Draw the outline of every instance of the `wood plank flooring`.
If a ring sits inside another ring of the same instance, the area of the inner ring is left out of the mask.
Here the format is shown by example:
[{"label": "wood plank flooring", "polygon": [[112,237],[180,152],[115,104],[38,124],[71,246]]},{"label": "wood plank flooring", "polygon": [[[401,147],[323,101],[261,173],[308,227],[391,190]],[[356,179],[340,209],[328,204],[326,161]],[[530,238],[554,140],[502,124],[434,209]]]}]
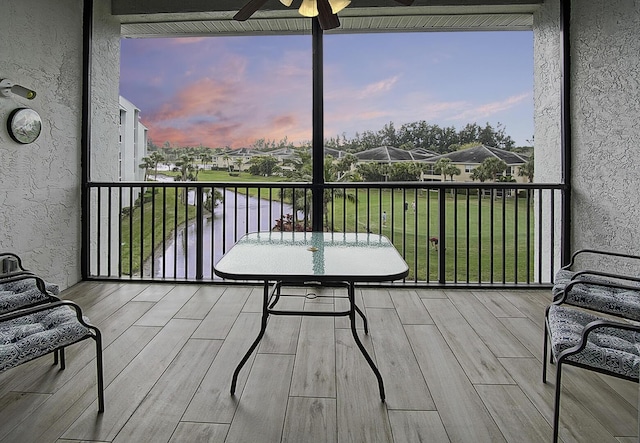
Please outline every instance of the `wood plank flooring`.
[{"label": "wood plank flooring", "polygon": [[[67,349],[67,369],[58,371],[50,355],[0,374],[0,442],[245,442],[363,442],[550,442],[554,386],[553,366],[547,384],[541,382],[542,334],[543,311],[549,300],[549,290],[443,290],[367,287],[358,289],[356,299],[367,315],[370,334],[365,336],[361,319],[357,322],[359,336],[379,368],[385,383],[387,402],[381,403],[376,378],[358,349],[345,318],[288,316],[271,318],[262,341],[240,373],[235,397],[229,394],[232,372],[260,330],[262,287],[232,286],[83,282],[63,292],[62,297],[77,301],[104,336],[106,412],[97,414],[94,347],[90,340]],[[565,442],[638,442],[638,385],[568,366],[564,372],[560,437]],[[282,297],[279,307],[297,310],[344,310],[345,302],[341,288],[314,288],[318,298]],[[287,294],[305,294],[305,289],[285,288]]]}]

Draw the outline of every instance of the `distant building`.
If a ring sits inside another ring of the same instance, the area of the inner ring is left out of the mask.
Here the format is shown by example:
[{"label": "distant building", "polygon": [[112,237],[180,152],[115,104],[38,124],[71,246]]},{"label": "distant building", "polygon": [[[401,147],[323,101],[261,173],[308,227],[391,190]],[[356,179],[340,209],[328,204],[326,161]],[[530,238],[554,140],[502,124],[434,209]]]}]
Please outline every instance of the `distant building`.
[{"label": "distant building", "polygon": [[147,129],[140,121],[140,109],[120,95],[119,100],[120,109],[119,164],[119,181],[143,181],[145,170],[139,167],[147,153]]},{"label": "distant building", "polygon": [[[144,181],[145,170],[139,167],[147,153],[147,129],[140,121],[140,109],[123,97],[119,97],[120,114],[119,137],[119,164],[118,181]],[[123,193],[122,207],[131,206],[128,193]],[[140,190],[134,190],[134,202],[138,195]]]},{"label": "distant building", "polygon": [[439,181],[443,178],[441,174],[435,174],[433,168],[438,160],[445,158],[450,160],[452,165],[454,165],[460,169],[460,175],[455,177],[454,181],[470,182],[472,171],[477,167],[487,158],[497,158],[505,162],[507,167],[503,174],[505,176],[511,176],[518,182],[527,182],[529,178],[519,176],[518,173],[521,166],[529,160],[527,156],[514,152],[483,145],[478,145],[471,147],[432,157],[424,161],[432,167],[424,171],[423,180],[428,181]]},{"label": "distant building", "polygon": [[400,162],[422,162],[433,156],[431,152],[424,150],[419,151],[415,150],[406,150],[389,146],[383,146],[374,148],[355,153],[355,155],[359,163],[366,162],[372,162],[382,164],[390,164]]}]

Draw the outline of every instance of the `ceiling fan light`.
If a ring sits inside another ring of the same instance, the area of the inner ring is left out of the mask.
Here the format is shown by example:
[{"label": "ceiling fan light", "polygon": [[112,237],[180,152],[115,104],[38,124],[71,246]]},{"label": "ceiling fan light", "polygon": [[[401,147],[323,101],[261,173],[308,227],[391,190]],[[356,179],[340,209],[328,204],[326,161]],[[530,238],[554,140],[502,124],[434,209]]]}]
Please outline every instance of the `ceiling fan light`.
[{"label": "ceiling fan light", "polygon": [[284,6],[289,7],[290,7],[293,1],[294,0],[280,0],[280,1]]},{"label": "ceiling fan light", "polygon": [[351,2],[351,0],[329,0],[329,3],[331,7],[333,13],[336,14],[338,13],[348,6]]},{"label": "ceiling fan light", "polygon": [[318,15],[318,11],[317,4],[316,0],[303,0],[303,1],[299,9],[299,13],[303,16],[308,17],[314,17]]}]

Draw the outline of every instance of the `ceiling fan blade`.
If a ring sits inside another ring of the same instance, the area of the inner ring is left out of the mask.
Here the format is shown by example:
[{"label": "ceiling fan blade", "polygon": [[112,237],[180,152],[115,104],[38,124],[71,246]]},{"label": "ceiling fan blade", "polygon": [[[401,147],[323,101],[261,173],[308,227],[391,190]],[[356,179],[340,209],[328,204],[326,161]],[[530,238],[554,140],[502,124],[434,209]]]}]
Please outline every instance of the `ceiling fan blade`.
[{"label": "ceiling fan blade", "polygon": [[234,20],[240,21],[244,21],[251,17],[251,16],[267,2],[267,0],[251,0],[243,6],[234,16]]},{"label": "ceiling fan blade", "polygon": [[414,0],[395,0],[396,2],[406,6],[411,6],[413,4]]},{"label": "ceiling fan blade", "polygon": [[318,18],[320,25],[323,30],[328,30],[338,28],[340,25],[339,17],[335,14],[333,14],[331,6],[328,0],[317,0]]}]

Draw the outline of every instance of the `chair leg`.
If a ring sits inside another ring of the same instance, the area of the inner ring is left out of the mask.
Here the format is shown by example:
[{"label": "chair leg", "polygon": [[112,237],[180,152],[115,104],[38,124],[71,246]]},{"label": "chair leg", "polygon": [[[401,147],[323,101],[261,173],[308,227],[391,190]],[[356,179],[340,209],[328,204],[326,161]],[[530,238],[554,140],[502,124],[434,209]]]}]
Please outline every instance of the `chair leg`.
[{"label": "chair leg", "polygon": [[99,330],[94,338],[96,343],[96,355],[97,377],[98,401],[98,412],[100,413],[104,412],[105,408],[104,395],[104,381],[103,364],[102,345],[101,336]]},{"label": "chair leg", "polygon": [[59,355],[60,369],[63,370],[66,368],[65,355],[64,348],[60,348],[58,351]]},{"label": "chair leg", "polygon": [[553,443],[555,443],[558,441],[559,427],[560,397],[561,391],[561,368],[562,362],[558,360],[556,367],[556,376],[555,399],[554,407],[553,428]]},{"label": "chair leg", "polygon": [[542,379],[543,383],[546,383],[547,362],[548,344],[548,333],[546,321],[545,320],[544,331],[543,353],[543,358]]}]

